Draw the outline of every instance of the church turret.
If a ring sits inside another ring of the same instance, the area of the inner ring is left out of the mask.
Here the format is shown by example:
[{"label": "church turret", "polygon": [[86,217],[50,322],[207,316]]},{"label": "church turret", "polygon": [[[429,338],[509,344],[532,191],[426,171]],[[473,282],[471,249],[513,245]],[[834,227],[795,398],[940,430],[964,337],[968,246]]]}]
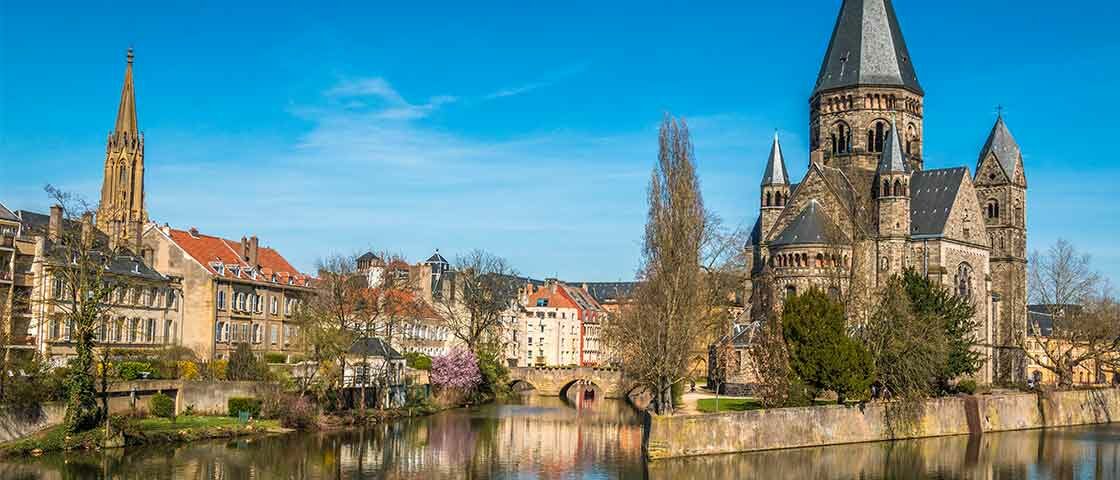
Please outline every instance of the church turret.
[{"label": "church turret", "polygon": [[997,325],[994,341],[996,346],[995,375],[998,381],[1014,381],[1023,379],[1025,368],[1022,357],[1014,347],[1014,339],[1026,326],[1026,215],[1026,192],[1027,186],[1021,150],[1001,115],[997,119],[979,155],[974,181],[978,199],[984,216],[990,249],[991,289],[998,308],[993,308],[993,324]]},{"label": "church turret", "polygon": [[900,128],[899,142],[912,170],[921,170],[922,124],[922,108],[924,96],[890,0],[844,0],[810,100],[810,142],[811,158],[826,165],[844,169],[874,171],[885,144],[890,119],[896,119]]},{"label": "church turret", "polygon": [[892,120],[890,129],[886,133],[885,146],[878,162],[874,189],[877,205],[877,221],[880,250],[878,270],[881,278],[900,273],[905,266],[906,248],[909,237],[911,223],[910,210],[910,195],[911,169],[904,153],[899,137],[896,123]]},{"label": "church turret", "polygon": [[139,248],[141,228],[148,220],[144,198],[144,138],[138,127],[133,80],[133,52],[130,47],[127,54],[127,62],[118,111],[113,131],[109,135],[107,142],[103,186],[97,214],[97,227],[111,237],[116,245]]},{"label": "church turret", "polygon": [[760,230],[764,235],[772,227],[788,202],[791,191],[788,171],[786,165],[777,133],[775,133],[771,149],[761,183],[760,198]]}]

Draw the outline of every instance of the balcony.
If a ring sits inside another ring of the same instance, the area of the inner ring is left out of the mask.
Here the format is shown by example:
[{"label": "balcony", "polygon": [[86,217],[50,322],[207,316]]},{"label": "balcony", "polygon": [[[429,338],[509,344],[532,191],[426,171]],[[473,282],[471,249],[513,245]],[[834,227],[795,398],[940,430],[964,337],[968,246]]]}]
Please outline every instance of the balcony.
[{"label": "balcony", "polygon": [[11,283],[14,278],[13,272],[0,270],[0,283]]},{"label": "balcony", "polygon": [[14,236],[8,234],[0,235],[0,249],[5,249],[9,250],[14,249]]}]

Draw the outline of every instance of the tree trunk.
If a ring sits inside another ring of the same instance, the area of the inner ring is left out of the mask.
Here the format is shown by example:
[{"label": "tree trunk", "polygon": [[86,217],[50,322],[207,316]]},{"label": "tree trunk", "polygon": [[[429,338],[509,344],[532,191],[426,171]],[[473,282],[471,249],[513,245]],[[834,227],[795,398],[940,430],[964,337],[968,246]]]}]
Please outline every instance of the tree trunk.
[{"label": "tree trunk", "polygon": [[88,430],[97,426],[100,422],[102,413],[97,403],[97,396],[92,374],[93,353],[92,348],[92,335],[87,332],[79,331],[75,347],[76,355],[68,381],[68,400],[65,420],[66,430],[71,433],[76,433]]}]

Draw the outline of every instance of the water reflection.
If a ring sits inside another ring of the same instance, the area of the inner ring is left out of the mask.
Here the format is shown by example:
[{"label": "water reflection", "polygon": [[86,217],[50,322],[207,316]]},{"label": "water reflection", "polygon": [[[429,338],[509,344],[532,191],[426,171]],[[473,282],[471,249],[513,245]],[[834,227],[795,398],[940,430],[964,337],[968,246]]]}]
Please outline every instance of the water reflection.
[{"label": "water reflection", "polygon": [[650,465],[650,478],[785,478],[842,479],[965,479],[1013,480],[1120,479],[1120,425],[1101,426],[999,433],[973,437],[960,436],[915,440],[845,445],[731,455],[723,455],[661,461]]},{"label": "water reflection", "polygon": [[54,479],[85,478],[157,479],[170,478],[206,479],[277,478],[310,479],[336,478],[404,479],[517,478],[640,478],[644,476],[641,458],[641,428],[637,414],[624,402],[608,400],[586,402],[577,409],[559,399],[530,396],[516,403],[445,412],[430,417],[400,421],[354,431],[284,436],[226,442],[204,442],[174,447],[120,449],[103,452],[56,454],[16,463],[0,464],[0,478]]},{"label": "water reflection", "polygon": [[88,479],[105,478],[154,480],[172,478],[205,480],[250,479],[447,479],[530,478],[657,479],[786,478],[809,479],[1040,479],[1120,479],[1120,425],[991,434],[980,437],[955,437],[838,446],[659,461],[646,467],[640,453],[641,431],[639,416],[625,403],[611,400],[590,400],[574,406],[555,398],[528,397],[520,402],[453,411],[346,432],[289,435],[247,440],[201,442],[196,444],[47,455],[40,458],[0,464],[0,479]]}]

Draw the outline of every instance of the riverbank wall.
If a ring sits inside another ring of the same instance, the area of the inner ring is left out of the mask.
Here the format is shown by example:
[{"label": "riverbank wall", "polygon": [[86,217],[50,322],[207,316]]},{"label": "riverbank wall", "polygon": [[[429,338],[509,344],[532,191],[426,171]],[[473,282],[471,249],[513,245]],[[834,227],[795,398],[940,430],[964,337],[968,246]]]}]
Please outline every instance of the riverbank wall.
[{"label": "riverbank wall", "polygon": [[917,403],[878,402],[846,406],[840,405],[759,410],[729,413],[648,417],[643,447],[648,459],[653,460],[682,457],[879,441],[1106,423],[1120,421],[1120,388],[1081,391],[963,396],[933,399]]},{"label": "riverbank wall", "polygon": [[[247,381],[191,381],[169,380],[136,380],[116,383],[109,387],[109,409],[111,413],[128,412],[134,408],[147,410],[150,398],[160,392],[175,400],[176,414],[181,413],[190,407],[199,414],[227,415],[228,399],[232,397],[249,397],[262,399],[279,394],[279,387],[272,383]],[[30,411],[8,411],[0,413],[0,443],[14,440],[62,423],[65,416],[65,402],[48,402]]]}]

